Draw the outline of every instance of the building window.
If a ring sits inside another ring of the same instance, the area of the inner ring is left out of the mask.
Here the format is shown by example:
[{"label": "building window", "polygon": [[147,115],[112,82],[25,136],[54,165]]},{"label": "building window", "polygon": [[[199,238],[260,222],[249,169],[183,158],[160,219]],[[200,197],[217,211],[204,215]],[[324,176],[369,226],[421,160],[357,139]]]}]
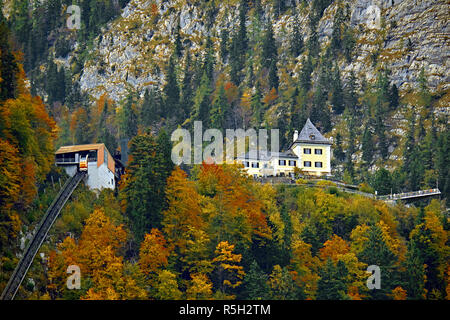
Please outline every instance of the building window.
[{"label": "building window", "polygon": [[318,155],[322,155],[322,149],[315,149],[315,154]]},{"label": "building window", "polygon": [[279,165],[282,166],[286,166],[286,160],[279,160]]},{"label": "building window", "polygon": [[315,162],[315,167],[320,168],[324,167],[323,166],[322,162]]},{"label": "building window", "polygon": [[106,150],[106,148],[104,148],[104,161],[107,166],[108,164],[108,154]]},{"label": "building window", "polygon": [[294,160],[289,160],[289,166],[294,166],[295,168],[296,164],[296,161]]},{"label": "building window", "polygon": [[304,167],[311,167],[311,162],[309,161],[304,161]]},{"label": "building window", "polygon": [[88,158],[88,162],[97,162],[97,150],[91,150],[90,152],[89,150]]},{"label": "building window", "polygon": [[250,164],[248,161],[243,161],[244,166],[247,168],[251,165]]},{"label": "building window", "polygon": [[259,162],[253,162],[252,164],[252,168],[259,168]]},{"label": "building window", "polygon": [[309,148],[304,148],[304,154],[311,154],[311,149]]}]

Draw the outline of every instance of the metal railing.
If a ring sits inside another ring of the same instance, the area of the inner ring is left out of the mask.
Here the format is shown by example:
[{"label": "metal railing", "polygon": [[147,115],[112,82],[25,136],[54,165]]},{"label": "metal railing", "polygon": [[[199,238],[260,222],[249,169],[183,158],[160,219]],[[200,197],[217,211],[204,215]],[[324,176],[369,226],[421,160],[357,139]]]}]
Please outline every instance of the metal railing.
[{"label": "metal railing", "polygon": [[56,158],[55,162],[58,163],[74,163],[76,162],[75,159],[76,158]]},{"label": "metal railing", "polygon": [[434,189],[424,190],[409,192],[396,194],[379,196],[377,198],[381,200],[398,200],[412,198],[420,197],[424,196],[435,195],[441,194],[440,190],[437,188]]},{"label": "metal railing", "polygon": [[85,172],[77,172],[72,178],[68,179],[58,194],[55,198],[41,221],[35,230],[35,233],[25,250],[22,258],[17,265],[4,290],[0,298],[2,300],[13,300],[35,257],[47,235],[50,229],[60,212],[71,195],[85,175]]}]

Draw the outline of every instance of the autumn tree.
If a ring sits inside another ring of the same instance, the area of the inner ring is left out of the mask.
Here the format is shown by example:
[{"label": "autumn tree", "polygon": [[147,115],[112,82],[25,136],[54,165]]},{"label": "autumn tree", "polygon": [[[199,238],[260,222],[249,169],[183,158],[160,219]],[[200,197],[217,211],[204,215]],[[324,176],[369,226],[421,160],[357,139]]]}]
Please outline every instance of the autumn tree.
[{"label": "autumn tree", "polygon": [[176,277],[176,275],[170,271],[166,270],[162,270],[158,275],[156,282],[155,289],[156,290],[155,297],[160,300],[178,300],[182,298],[182,293],[179,289]]},{"label": "autumn tree", "polygon": [[206,250],[209,242],[209,236],[204,232],[205,224],[202,213],[201,200],[193,182],[187,179],[187,175],[184,171],[177,167],[167,181],[166,197],[168,204],[168,209],[162,212],[163,218],[162,223],[164,232],[167,236],[168,241],[173,250],[173,259],[179,271],[184,272],[183,278],[188,278],[189,274],[200,273],[206,274],[211,271],[212,267]]},{"label": "autumn tree", "polygon": [[293,279],[287,268],[281,268],[279,265],[275,265],[272,272],[269,277],[268,283],[270,290],[271,299],[276,300],[295,300],[298,298],[297,295],[298,288],[297,288]]},{"label": "autumn tree", "polygon": [[[423,262],[426,266],[425,275],[426,277],[425,288],[428,292],[429,298],[433,290],[443,296],[445,291],[445,269],[446,245],[448,237],[447,233],[443,230],[442,217],[439,201],[433,200],[418,217],[418,223],[410,235],[411,247],[409,251],[411,256],[409,260],[420,267],[417,271],[421,270],[420,266]],[[418,286],[419,290],[415,289],[416,294],[413,295],[417,298],[422,291]],[[415,275],[411,273],[410,277]],[[411,286],[410,291],[414,288]],[[414,277],[417,279],[417,275]]]},{"label": "autumn tree", "polygon": [[367,274],[366,272],[367,264],[360,262],[355,253],[351,251],[349,243],[337,235],[333,235],[331,239],[326,241],[323,247],[319,251],[319,256],[323,263],[326,264],[329,258],[335,264],[341,262],[347,270],[346,276],[342,275],[340,280],[347,285],[345,292],[351,299],[361,299],[360,294],[366,292],[366,284]]},{"label": "autumn tree", "polygon": [[162,269],[167,266],[168,262],[169,251],[167,247],[166,241],[162,233],[157,229],[153,228],[150,233],[145,235],[144,241],[140,244],[139,259],[139,265],[141,270],[145,275],[150,276],[155,276]]},{"label": "autumn tree", "polygon": [[223,241],[235,242],[237,247],[248,248],[252,240],[252,237],[267,238],[271,238],[271,231],[267,224],[267,220],[262,211],[262,203],[256,198],[251,186],[250,180],[234,165],[220,165],[203,163],[198,176],[198,189],[200,194],[204,196],[204,210],[207,215],[208,232],[214,244]]},{"label": "autumn tree", "polygon": [[170,242],[175,246],[183,250],[186,245],[186,236],[190,227],[197,229],[201,229],[204,224],[201,214],[200,199],[193,182],[187,179],[187,174],[177,166],[167,181],[166,195],[169,209],[163,212],[163,219],[162,224]]},{"label": "autumn tree", "polygon": [[230,244],[226,241],[221,241],[217,246],[215,252],[215,257],[213,260],[215,267],[214,276],[214,281],[218,289],[224,294],[228,294],[233,292],[235,288],[236,288],[242,284],[242,279],[244,278],[245,274],[243,267],[239,265],[242,259],[242,255],[233,253],[235,246]]},{"label": "autumn tree", "polygon": [[186,298],[189,300],[204,300],[211,299],[212,295],[212,284],[209,278],[204,274],[199,273],[192,275],[192,279],[189,283],[188,287],[186,290]]},{"label": "autumn tree", "polygon": [[[147,295],[141,284],[139,271],[134,269],[123,262],[123,257],[118,253],[127,237],[122,225],[116,226],[105,214],[102,210],[94,210],[87,220],[79,240],[76,242],[73,238],[67,237],[59,246],[59,253],[50,255],[49,266],[50,290],[56,290],[64,294],[68,293],[63,280],[67,277],[65,272],[68,265],[74,264],[79,266],[83,277],[81,295],[81,299],[95,300],[140,299],[146,298]],[[63,288],[59,287],[63,283]]]},{"label": "autumn tree", "polygon": [[297,240],[292,243],[292,253],[291,266],[293,270],[292,275],[294,280],[297,285],[309,299],[315,298],[317,290],[317,282],[319,278],[317,271],[319,264],[319,259],[311,254],[311,245],[301,240]]}]

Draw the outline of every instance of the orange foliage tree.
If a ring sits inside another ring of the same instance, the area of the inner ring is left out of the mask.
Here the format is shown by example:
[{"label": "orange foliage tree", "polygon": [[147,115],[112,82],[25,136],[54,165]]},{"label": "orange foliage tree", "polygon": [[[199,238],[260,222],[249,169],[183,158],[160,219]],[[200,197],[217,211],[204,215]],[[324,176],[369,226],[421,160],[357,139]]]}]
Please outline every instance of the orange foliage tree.
[{"label": "orange foliage tree", "polygon": [[153,228],[150,233],[151,234],[146,234],[144,240],[141,244],[139,255],[140,256],[139,263],[140,268],[143,273],[148,276],[155,276],[162,268],[167,266],[168,262],[169,251],[167,248],[166,241],[162,233],[157,229]]},{"label": "orange foliage tree", "polygon": [[264,205],[262,201],[257,198],[252,186],[253,182],[241,172],[237,166],[233,165],[220,165],[203,163],[199,173],[198,184],[199,193],[203,195],[203,204],[206,214],[208,222],[208,232],[215,243],[222,241],[229,241],[247,247],[251,242],[254,236],[268,239],[272,237],[272,233],[267,223],[267,218],[264,214],[263,209]]},{"label": "orange foliage tree", "polygon": [[51,252],[49,262],[49,284],[48,288],[54,298],[66,293],[64,286],[67,275],[65,271],[69,265],[76,265],[80,267],[82,288],[81,292],[86,292],[80,299],[143,299],[148,295],[142,286],[140,272],[123,264],[123,257],[119,255],[119,251],[126,239],[126,233],[121,225],[116,227],[102,210],[96,209],[87,220],[78,243],[73,239],[68,237],[58,246],[59,252]]},{"label": "orange foliage tree", "polygon": [[0,151],[0,162],[1,166],[0,173],[0,249],[16,237],[21,225],[21,216],[25,210],[29,209],[32,201],[36,195],[36,183],[43,180],[49,171],[53,161],[53,145],[56,135],[56,126],[54,121],[48,114],[42,101],[39,97],[32,97],[25,84],[26,78],[21,62],[23,55],[19,52],[13,52],[9,39],[9,32],[4,23],[0,23]]},{"label": "orange foliage tree", "polygon": [[185,251],[187,239],[187,234],[190,228],[201,230],[204,226],[204,222],[202,216],[202,210],[200,206],[200,196],[196,191],[194,183],[187,179],[187,174],[178,167],[172,173],[170,177],[167,179],[166,196],[169,205],[167,210],[163,212],[163,219],[162,224],[166,235],[170,244],[176,247],[181,252]]}]

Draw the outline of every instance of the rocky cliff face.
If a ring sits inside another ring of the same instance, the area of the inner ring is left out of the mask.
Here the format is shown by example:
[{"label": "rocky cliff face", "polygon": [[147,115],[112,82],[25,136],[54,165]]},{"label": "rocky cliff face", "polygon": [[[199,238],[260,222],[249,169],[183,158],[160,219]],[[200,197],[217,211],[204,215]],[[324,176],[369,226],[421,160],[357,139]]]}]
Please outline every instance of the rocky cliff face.
[{"label": "rocky cliff face", "polygon": [[[384,33],[380,50],[380,58],[392,71],[392,79],[399,88],[405,89],[413,86],[422,67],[426,70],[430,84],[435,89],[443,89],[448,88],[449,78],[448,73],[449,53],[448,49],[450,42],[450,29],[448,24],[449,12],[450,7],[448,1],[426,1],[416,0],[404,1],[380,1],[360,0],[354,2],[352,24],[356,26],[372,15],[367,9],[374,5],[378,6],[381,10],[380,33]],[[365,55],[377,49],[372,45],[363,43],[367,34],[361,33],[358,42],[361,53],[358,57],[357,62],[349,66],[361,71],[367,71],[367,65],[361,62]]]},{"label": "rocky cliff face", "polygon": [[[213,20],[209,21],[208,14],[198,2],[182,0],[132,0],[123,11],[121,17],[110,23],[98,38],[91,54],[92,59],[87,60],[80,80],[81,88],[96,97],[106,91],[114,100],[120,100],[127,92],[127,88],[132,88],[142,91],[147,87],[164,81],[163,70],[173,46],[175,30],[179,19],[183,44],[195,54],[209,33],[218,49],[220,31],[224,28],[231,30],[237,27],[239,1],[223,1],[214,16]],[[450,5],[447,0],[353,0],[348,2],[351,15],[351,25],[355,31],[357,42],[353,61],[349,64],[344,61],[339,62],[344,76],[352,69],[360,77],[365,76],[368,81],[374,80],[376,71],[371,59],[373,55],[392,71],[391,79],[402,90],[414,87],[421,68],[425,68],[432,89],[447,89],[449,85],[449,63],[450,27],[448,23]],[[293,1],[284,14],[277,19],[272,18],[276,40],[279,44],[281,57],[286,48],[295,17],[292,13]],[[318,27],[320,43],[323,45],[329,41],[333,30],[333,19],[337,6],[337,0],[325,10]],[[301,8],[298,3],[296,7],[305,39],[309,38],[309,29],[307,25],[308,7]],[[265,18],[273,16],[272,5],[262,1]],[[294,78],[301,65],[301,56],[292,67]],[[208,31],[207,23],[211,23]],[[252,22],[248,19],[249,27]]]}]

